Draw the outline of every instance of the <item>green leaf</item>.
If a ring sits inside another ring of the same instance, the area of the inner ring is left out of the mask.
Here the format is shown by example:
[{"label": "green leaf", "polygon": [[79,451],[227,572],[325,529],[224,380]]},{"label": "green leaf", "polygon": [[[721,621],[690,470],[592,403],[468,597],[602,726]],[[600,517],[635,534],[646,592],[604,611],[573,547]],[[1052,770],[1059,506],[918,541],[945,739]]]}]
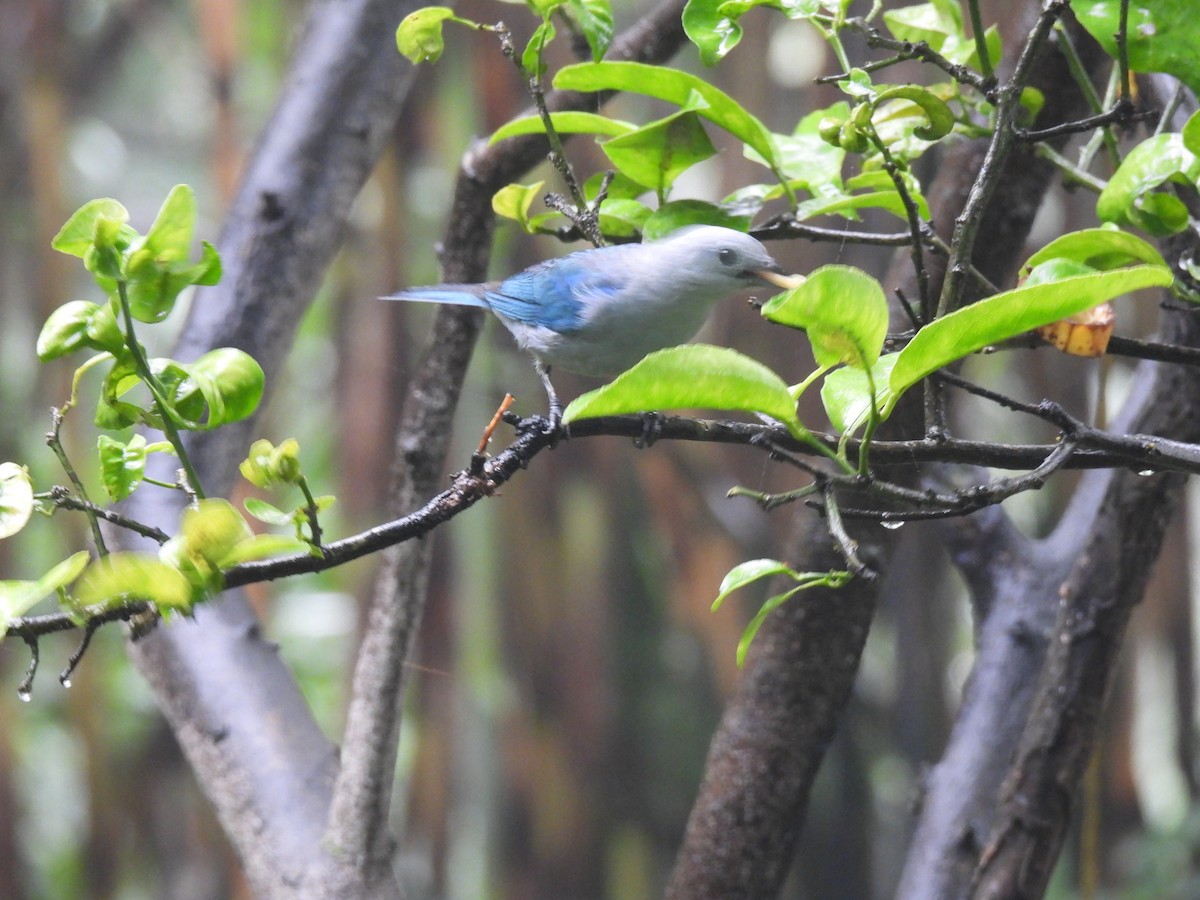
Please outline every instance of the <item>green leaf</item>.
[{"label": "green leaf", "polygon": [[7,628],[15,618],[20,617],[42,599],[75,581],[87,565],[90,557],[87,551],[79,551],[56,565],[35,581],[0,581],[0,640],[3,640]]},{"label": "green leaf", "polygon": [[256,440],[251,446],[248,456],[240,465],[240,472],[249,482],[260,488],[267,488],[282,484],[295,484],[302,478],[299,457],[299,445],[295,438],[288,438],[277,447],[265,439]]},{"label": "green leaf", "polygon": [[180,610],[185,612],[190,610],[193,602],[193,588],[179,570],[153,557],[131,552],[110,553],[94,561],[83,571],[72,592],[77,601],[85,606],[106,609],[131,600],[145,600],[161,611]]},{"label": "green leaf", "polygon": [[699,49],[701,61],[707,66],[714,66],[740,42],[743,32],[736,19],[724,14],[723,7],[727,5],[723,0],[688,0],[683,12],[682,21],[685,33],[690,41]]},{"label": "green leaf", "polygon": [[215,247],[207,241],[201,241],[201,259],[194,265],[183,270],[177,274],[190,278],[189,284],[208,286],[218,284],[223,273],[219,255]]},{"label": "green leaf", "polygon": [[[810,199],[800,202],[796,208],[794,216],[799,221],[825,215],[840,215],[848,219],[856,220],[860,211],[872,208],[882,209],[902,219],[907,219],[907,211],[900,195],[887,173],[879,171],[867,171],[848,179],[844,190],[832,186]],[[910,197],[916,206],[919,214],[926,219],[929,215],[927,202],[918,185],[908,172],[902,174]],[[773,199],[781,195],[782,191],[777,189],[768,194],[768,199]]]},{"label": "green leaf", "polygon": [[130,241],[138,237],[137,233],[122,221],[98,215],[93,222],[93,231],[91,244],[83,255],[85,268],[94,275],[96,281],[106,291],[111,290],[116,280],[123,277],[124,250],[129,246]]},{"label": "green leaf", "polygon": [[[772,134],[779,171],[797,187],[805,189],[815,196],[841,196],[842,173],[845,156],[844,150],[827,142],[820,134],[821,123],[825,118],[838,117],[844,120],[849,114],[849,105],[842,100],[827,108],[813,111],[802,118],[792,134]],[[747,145],[746,156],[769,167],[769,162],[763,159]]]},{"label": "green leaf", "polygon": [[825,215],[838,215],[851,220],[857,220],[859,211],[875,208],[882,209],[901,218],[906,218],[906,210],[898,192],[892,189],[855,194],[844,194],[836,198],[821,197],[803,201],[796,208],[795,217],[796,221],[803,221]]},{"label": "green leaf", "polygon": [[225,568],[242,563],[277,556],[302,554],[307,555],[313,551],[313,545],[289,535],[261,534],[240,543],[220,560],[221,567]]},{"label": "green leaf", "polygon": [[96,309],[88,320],[86,328],[87,345],[120,357],[126,350],[125,335],[117,319],[118,305],[114,298]]},{"label": "green leaf", "polygon": [[203,256],[202,261],[193,267],[183,263],[157,260],[141,251],[131,256],[127,268],[129,281],[127,286],[131,315],[138,321],[152,324],[162,321],[170,314],[179,295],[185,288],[198,283],[212,284],[220,273],[220,264],[214,248],[205,242],[202,249]]},{"label": "green leaf", "polygon": [[220,589],[222,581],[221,569],[228,564],[224,561],[244,542],[251,540],[254,535],[246,521],[232,504],[221,498],[206,498],[185,509],[181,519],[179,533],[160,548],[159,557],[163,563],[179,571],[198,595],[209,594]]},{"label": "green leaf", "polygon": [[[1200,92],[1200,59],[1195,52],[1200,40],[1200,22],[1197,18],[1195,4],[1187,0],[1139,0],[1128,7],[1127,51],[1130,68],[1137,72],[1163,72],[1176,76],[1194,92]],[[1119,30],[1121,0],[1089,0],[1089,2],[1073,4],[1072,11],[1083,26],[1111,57],[1117,58],[1116,34]]]},{"label": "green leaf", "polygon": [[[636,125],[595,113],[576,111],[550,112],[552,127],[560,134],[586,133],[616,136],[629,133],[637,129]],[[539,114],[515,119],[502,126],[493,133],[489,139],[489,143],[495,143],[505,139],[524,135],[545,133],[545,123]]]},{"label": "green leaf", "polygon": [[211,562],[216,562],[222,559],[237,545],[251,538],[253,534],[245,520],[232,504],[222,498],[206,498],[185,509],[181,519],[180,534],[186,541],[189,554],[201,557]]},{"label": "green leaf", "polygon": [[[1023,114],[1018,124],[1025,125],[1033,125],[1045,105],[1045,94],[1036,88],[1028,86],[1022,89],[1020,100]],[[992,60],[1000,58],[997,56],[991,56]]]},{"label": "green leaf", "polygon": [[809,585],[805,585],[793,588],[781,594],[773,596],[766,601],[744,629],[737,648],[736,659],[739,668],[743,666],[750,647],[769,614]]},{"label": "green leaf", "polygon": [[61,228],[52,240],[51,244],[52,248],[65,254],[83,258],[92,247],[97,218],[105,218],[124,224],[128,219],[128,212],[123,205],[112,199],[104,198],[90,201],[76,211]]},{"label": "green leaf", "polygon": [[219,348],[205,354],[189,365],[180,367],[188,377],[179,384],[172,397],[175,407],[187,428],[205,430],[247,418],[256,410],[263,394],[265,378],[263,371],[256,361],[243,351],[233,348]]},{"label": "green leaf", "polygon": [[[645,187],[620,174],[614,172],[609,180],[606,198],[611,199],[635,199],[646,193]],[[600,189],[610,173],[604,172],[597,172],[588,178],[583,185],[584,194],[586,199],[593,202],[598,197]]]},{"label": "green leaf", "polygon": [[396,40],[398,51],[413,64],[424,62],[436,62],[444,50],[443,23],[447,20],[456,20],[453,8],[433,6],[419,9],[411,13],[402,20],[396,31]]},{"label": "green leaf", "polygon": [[712,604],[712,611],[716,612],[730,594],[759,580],[780,575],[796,576],[794,568],[779,560],[765,558],[746,561],[736,566],[726,574],[720,585],[718,595]]},{"label": "green leaf", "polygon": [[289,526],[293,524],[293,513],[283,510],[259,498],[253,497],[247,497],[244,502],[247,513],[257,520],[276,527]]},{"label": "green leaf", "polygon": [[[118,430],[141,422],[162,427],[156,411],[152,412],[144,406],[120,399],[143,382],[129,360],[116,360],[101,383],[100,396],[94,423],[100,428]],[[151,366],[160,370],[162,361],[152,359]]]},{"label": "green leaf", "polygon": [[568,0],[566,6],[572,18],[582,33],[591,51],[594,63],[600,61],[608,50],[612,40],[614,29],[613,16],[609,0]]},{"label": "green leaf", "polygon": [[[964,30],[961,10],[955,0],[938,0],[938,2],[927,3],[886,11],[883,16],[884,22],[895,37],[900,40],[915,42],[923,41],[955,63],[977,68],[980,64],[974,39],[967,36]],[[986,29],[984,36],[992,62],[1001,58],[1001,39],[997,28],[993,26]]]},{"label": "green leaf", "polygon": [[71,301],[59,307],[48,317],[39,334],[36,344],[36,352],[39,359],[44,362],[61,357],[89,345],[88,336],[88,326],[92,317],[100,308],[97,304],[86,301]]},{"label": "green leaf", "polygon": [[768,615],[785,602],[803,590],[820,586],[839,588],[852,576],[847,571],[799,572],[780,561],[772,559],[757,559],[740,564],[730,571],[722,581],[719,594],[712,607],[714,612],[729,594],[761,579],[779,576],[787,577],[796,582],[796,586],[767,600],[743,631],[737,651],[737,663],[740,668],[744,663],[749,647]]},{"label": "green leaf", "polygon": [[12,462],[0,463],[0,538],[8,537],[20,531],[27,524],[33,509],[33,493],[31,480],[26,468]]},{"label": "green leaf", "polygon": [[196,204],[193,190],[188,185],[178,185],[173,188],[164,202],[150,230],[143,239],[132,246],[125,268],[131,315],[139,321],[150,323],[161,321],[170,313],[179,294],[185,288],[194,284],[215,284],[221,276],[220,259],[214,247],[207,242],[203,242],[200,262],[191,265],[188,260],[196,217]]},{"label": "green leaf", "polygon": [[599,211],[599,222],[602,233],[611,237],[631,237],[639,233],[654,211],[643,203],[630,199],[613,198],[602,202]]},{"label": "green leaf", "polygon": [[853,433],[867,422],[872,408],[871,385],[875,387],[875,408],[880,411],[888,405],[891,395],[889,384],[891,372],[898,358],[898,353],[881,355],[871,368],[871,379],[867,378],[866,370],[846,366],[828,373],[823,380],[820,394],[824,408],[833,428],[841,435]]},{"label": "green leaf", "polygon": [[1195,155],[1200,156],[1200,111],[1191,115],[1185,124],[1181,131],[1182,140],[1185,148]]},{"label": "green leaf", "polygon": [[564,423],[603,416],[687,408],[700,408],[757,412],[782,422],[797,439],[809,440],[808,432],[797,419],[792,399],[782,378],[760,363],[730,349],[699,344],[692,344],[653,352],[607,385],[587,393],[570,403],[564,414]]},{"label": "green leaf", "polygon": [[[568,0],[525,0],[525,4],[538,16],[544,19],[549,17],[566,3]],[[506,2],[517,4],[521,3],[521,0],[503,0]]]},{"label": "green leaf", "polygon": [[887,331],[888,307],[883,288],[877,280],[859,269],[842,265],[828,265],[815,270],[800,286],[773,297],[762,309],[762,315],[770,321],[807,331],[816,360],[820,366],[830,367],[844,363],[860,368],[871,367],[879,357]]},{"label": "green leaf", "polygon": [[1023,283],[1026,288],[1041,284],[1058,282],[1070,277],[1090,274],[1099,271],[1093,267],[1079,260],[1064,258],[1052,258],[1044,261],[1035,266],[1029,273]]},{"label": "green leaf", "polygon": [[1141,262],[1161,266],[1167,265],[1158,250],[1143,239],[1112,227],[1101,227],[1072,232],[1060,236],[1032,255],[1021,268],[1021,280],[1025,279],[1033,268],[1051,259],[1060,258],[1076,260],[1085,264],[1096,270],[1105,271]]},{"label": "green leaf", "polygon": [[556,88],[589,92],[610,90],[625,91],[651,96],[682,107],[693,105],[697,96],[704,101],[705,107],[696,111],[702,116],[740,139],[754,149],[773,169],[777,170],[776,154],[769,130],[731,97],[699,77],[679,71],[642,63],[605,61],[598,63],[585,63],[564,67],[555,75],[554,84]]},{"label": "green leaf", "polygon": [[693,165],[715,155],[716,150],[700,122],[698,114],[694,111],[681,111],[668,117],[602,143],[600,147],[617,169],[634,181],[652,188],[662,199],[679,175]]},{"label": "green leaf", "polygon": [[535,199],[539,198],[545,182],[539,181],[530,185],[510,184],[497,191],[492,200],[492,208],[497,215],[517,221],[527,233],[534,233],[536,229],[530,222],[529,211]]},{"label": "green leaf", "polygon": [[125,499],[139,486],[143,479],[147,454],[146,439],[141,435],[134,435],[127,444],[102,434],[98,438],[98,451],[102,482],[110,500],[117,501]]},{"label": "green leaf", "polygon": [[886,11],[882,14],[884,22],[895,38],[902,41],[925,42],[935,51],[941,51],[949,38],[965,38],[961,12],[955,4],[925,3]]},{"label": "green leaf", "polygon": [[643,240],[652,241],[661,238],[682,227],[695,224],[705,224],[721,226],[744,232],[748,230],[751,222],[751,217],[729,207],[698,200],[679,200],[666,203],[648,217],[643,224]]},{"label": "green leaf", "polygon": [[1019,287],[974,303],[926,325],[900,353],[890,376],[890,392],[884,413],[888,414],[904,391],[937,369],[985,347],[1077,313],[1124,294],[1151,287],[1167,287],[1174,281],[1170,269],[1155,265],[1139,265],[1110,271],[1069,277],[1059,281]]},{"label": "green leaf", "polygon": [[556,30],[551,20],[547,17],[538,26],[533,33],[522,55],[522,66],[526,73],[539,76],[545,71],[546,67],[542,60],[542,54],[545,46],[551,42],[556,35]]},{"label": "green leaf", "polygon": [[133,246],[131,257],[143,252],[161,262],[173,262],[186,259],[189,255],[194,232],[197,212],[194,192],[189,185],[180,184],[174,186],[165,199],[151,227],[139,245]]},{"label": "green leaf", "polygon": [[704,65],[714,66],[740,42],[743,30],[738,20],[747,12],[755,7],[764,6],[783,12],[789,19],[808,19],[821,12],[845,14],[841,7],[849,5],[839,0],[689,0],[683,12],[683,26],[688,37],[697,47]]},{"label": "green leaf", "polygon": [[[205,430],[246,418],[255,411],[263,393],[264,375],[256,361],[242,351],[231,348],[220,348],[205,354],[188,366],[166,358],[154,358],[147,361],[177,425],[190,430]],[[123,396],[143,382],[129,360],[116,361],[103,381],[95,422],[100,428],[117,429],[141,422],[160,429],[163,424],[158,406],[148,401],[143,405],[122,400]]]},{"label": "green leaf", "polygon": [[1188,212],[1182,201],[1172,194],[1152,190],[1165,182],[1172,181],[1194,184],[1200,175],[1200,158],[1187,149],[1182,136],[1177,133],[1166,133],[1149,138],[1130,151],[1099,196],[1097,203],[1097,215],[1102,221],[1135,226],[1155,236],[1163,236],[1180,232],[1188,226]]},{"label": "green leaf", "polygon": [[913,109],[919,110],[917,117],[923,116],[928,122],[924,125],[908,126],[914,135],[924,141],[936,141],[950,133],[955,123],[954,116],[947,104],[927,89],[914,85],[902,85],[881,90],[873,102],[872,122],[878,117],[882,120],[913,117]]}]

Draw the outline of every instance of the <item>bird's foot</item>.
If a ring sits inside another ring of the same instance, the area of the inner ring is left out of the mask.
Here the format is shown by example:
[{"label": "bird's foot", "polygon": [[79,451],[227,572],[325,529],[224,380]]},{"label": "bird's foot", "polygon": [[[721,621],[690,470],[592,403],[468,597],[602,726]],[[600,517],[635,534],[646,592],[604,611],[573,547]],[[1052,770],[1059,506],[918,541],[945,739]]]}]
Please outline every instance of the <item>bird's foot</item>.
[{"label": "bird's foot", "polygon": [[550,436],[549,446],[553,448],[561,438],[569,437],[569,431],[562,423],[561,410],[551,409],[547,415],[536,414],[528,417],[523,417],[511,412],[506,412],[503,417],[504,421],[515,429],[518,435],[533,433],[538,433]]},{"label": "bird's foot", "polygon": [[640,436],[634,439],[634,446],[640,449],[647,448],[657,441],[661,436],[665,416],[657,412],[649,411],[641,414],[642,432]]},{"label": "bird's foot", "polygon": [[569,436],[568,431],[562,423],[562,409],[555,397],[549,408],[547,416],[542,420],[544,432],[552,437],[549,445],[552,450],[561,438]]}]

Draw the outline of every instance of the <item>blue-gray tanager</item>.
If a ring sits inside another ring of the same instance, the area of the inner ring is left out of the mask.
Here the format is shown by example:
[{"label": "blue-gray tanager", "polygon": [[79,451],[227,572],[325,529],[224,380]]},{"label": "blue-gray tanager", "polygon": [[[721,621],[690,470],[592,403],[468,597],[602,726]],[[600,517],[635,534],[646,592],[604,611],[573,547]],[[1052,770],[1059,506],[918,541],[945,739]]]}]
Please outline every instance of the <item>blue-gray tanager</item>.
[{"label": "blue-gray tanager", "polygon": [[560,407],[548,377],[552,366],[591,376],[612,376],[632,366],[650,352],[686,342],[696,334],[718,300],[761,281],[791,287],[781,276],[782,270],[759,241],[743,233],[722,227],[698,225],[682,228],[657,241],[584,250],[540,263],[497,283],[439,285],[406,289],[385,299],[465,305],[489,309],[514,336],[519,346],[531,353],[550,400],[551,420],[557,423]]}]

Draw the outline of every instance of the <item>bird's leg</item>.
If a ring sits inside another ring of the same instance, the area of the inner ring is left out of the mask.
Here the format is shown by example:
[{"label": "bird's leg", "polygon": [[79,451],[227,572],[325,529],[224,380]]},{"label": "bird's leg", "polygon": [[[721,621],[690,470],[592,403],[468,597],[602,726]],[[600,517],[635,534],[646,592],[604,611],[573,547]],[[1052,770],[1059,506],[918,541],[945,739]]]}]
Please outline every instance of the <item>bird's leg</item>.
[{"label": "bird's leg", "polygon": [[546,392],[549,404],[549,423],[551,430],[557,430],[561,424],[562,414],[562,407],[550,379],[551,367],[535,357],[534,366]]}]

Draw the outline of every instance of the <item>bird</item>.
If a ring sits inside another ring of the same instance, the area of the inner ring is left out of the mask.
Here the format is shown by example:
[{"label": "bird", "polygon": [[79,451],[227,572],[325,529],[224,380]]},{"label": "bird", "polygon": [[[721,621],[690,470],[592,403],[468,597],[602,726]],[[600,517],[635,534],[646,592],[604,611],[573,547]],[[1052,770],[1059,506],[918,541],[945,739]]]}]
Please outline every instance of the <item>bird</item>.
[{"label": "bird", "polygon": [[535,369],[546,391],[552,428],[561,421],[561,405],[550,381],[551,369],[558,368],[593,377],[608,377],[626,370],[654,351],[686,343],[697,333],[718,301],[754,284],[792,285],[762,243],[744,232],[720,226],[692,224],[656,240],[586,249],[538,263],[501,281],[478,284],[446,284],[408,288],[382,299],[471,306],[490,310],[511,333],[519,347],[533,355]]}]

